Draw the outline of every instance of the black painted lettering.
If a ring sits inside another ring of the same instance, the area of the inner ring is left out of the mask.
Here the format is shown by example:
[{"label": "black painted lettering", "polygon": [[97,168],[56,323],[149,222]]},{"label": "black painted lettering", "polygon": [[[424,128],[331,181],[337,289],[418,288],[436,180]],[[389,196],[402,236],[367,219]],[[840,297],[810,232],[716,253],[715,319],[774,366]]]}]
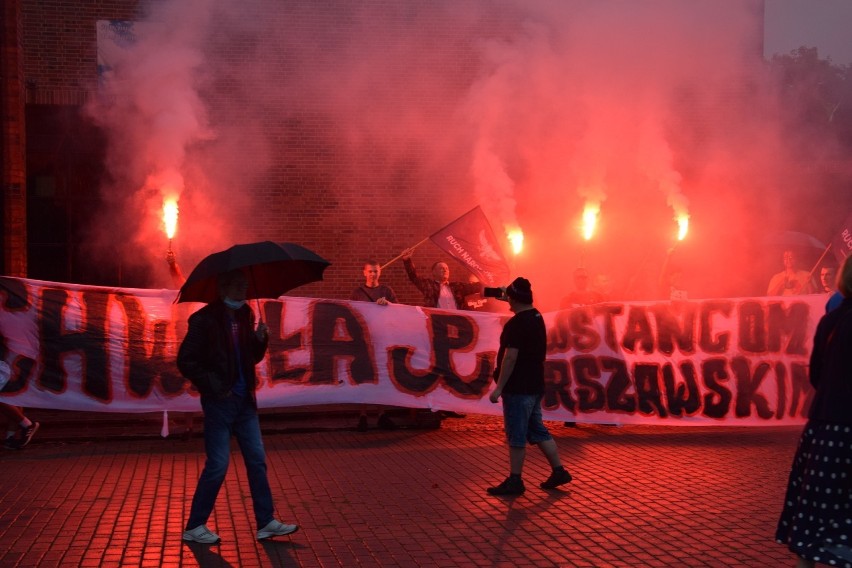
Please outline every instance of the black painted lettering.
[{"label": "black painted lettering", "polygon": [[593,306],[595,314],[603,318],[604,334],[604,341],[608,347],[614,351],[618,348],[618,342],[615,329],[615,316],[623,314],[623,305],[619,304],[597,304]]},{"label": "black painted lettering", "polygon": [[311,384],[335,384],[342,381],[338,374],[340,360],[346,361],[349,369],[348,375],[353,384],[377,383],[378,379],[368,327],[346,304],[319,301],[313,304],[310,311],[312,324],[312,363]]},{"label": "black painted lettering", "polygon": [[703,414],[711,418],[723,419],[727,416],[732,399],[732,394],[729,388],[725,386],[729,379],[725,358],[712,358],[704,361],[701,366],[702,370],[702,378],[705,385],[711,392],[703,394]]},{"label": "black painted lettering", "polygon": [[605,409],[606,395],[603,385],[600,384],[601,371],[598,365],[596,357],[589,355],[583,355],[572,358],[571,363],[573,372],[577,385],[576,394],[578,398],[578,406],[580,412],[588,412]]},{"label": "black painted lettering", "polygon": [[[768,351],[774,353],[782,352],[795,355],[807,355],[808,351],[806,345],[809,338],[808,324],[809,308],[805,302],[795,302],[789,305],[789,309],[785,310],[783,304],[779,302],[774,302],[768,305]],[[788,338],[785,346],[782,341]]]},{"label": "black painted lettering", "polygon": [[754,406],[760,418],[768,419],[773,416],[767,400],[758,390],[770,368],[769,364],[763,361],[757,363],[752,374],[750,367],[750,362],[744,357],[739,356],[733,358],[730,363],[731,368],[736,378],[737,392],[735,410],[735,415],[740,418],[751,416],[751,407]]},{"label": "black painted lettering", "polygon": [[679,417],[685,415],[690,416],[696,414],[700,408],[701,403],[700,394],[695,366],[691,361],[684,361],[679,365],[682,382],[677,383],[674,375],[674,366],[670,363],[664,364],[662,368],[663,380],[670,414]]},{"label": "black painted lettering", "polygon": [[64,363],[68,356],[75,355],[80,358],[83,393],[105,402],[110,401],[112,397],[111,386],[108,375],[107,366],[106,345],[107,341],[106,332],[107,294],[92,292],[82,292],[82,331],[67,331],[63,314],[69,295],[64,289],[44,289],[42,293],[42,308],[40,312],[39,325],[44,363],[39,382],[40,386],[54,393],[64,392],[67,387],[67,374]]},{"label": "black painted lettering", "polygon": [[786,395],[787,379],[786,366],[780,361],[775,363],[776,391],[777,395],[776,404],[776,410],[775,417],[779,419],[783,418],[785,410],[787,406]]},{"label": "black painted lettering", "polygon": [[634,378],[639,410],[642,414],[648,415],[657,414],[661,417],[666,417],[668,413],[662,401],[659,374],[659,365],[655,364],[637,364],[634,368]]},{"label": "black painted lettering", "polygon": [[739,348],[745,351],[762,354],[766,352],[766,326],[764,310],[762,304],[756,301],[743,301],[739,307]]},{"label": "black painted lettering", "polygon": [[702,351],[706,353],[716,353],[720,354],[727,351],[730,339],[730,332],[725,332],[715,335],[712,323],[717,314],[728,318],[732,309],[732,302],[724,300],[713,300],[702,302],[699,314],[700,326],[699,344]]},{"label": "black painted lettering", "polygon": [[476,342],[478,331],[472,318],[463,315],[434,313],[428,314],[432,340],[432,349],[429,369],[419,372],[412,369],[410,364],[415,352],[414,348],[406,346],[390,348],[391,368],[391,380],[403,390],[415,394],[426,394],[441,384],[455,395],[464,398],[480,398],[488,389],[493,373],[496,354],[492,352],[480,353],[476,354],[476,366],[473,373],[467,376],[460,375],[452,362],[452,354],[457,351],[464,352],[470,351]]},{"label": "black painted lettering", "polygon": [[610,357],[600,357],[600,365],[603,371],[611,373],[606,386],[607,406],[609,411],[633,414],[636,410],[636,398],[634,393],[629,392],[633,386],[626,364],[623,360]]},{"label": "black painted lettering", "polygon": [[[123,309],[127,324],[127,348],[126,367],[128,389],[131,394],[137,397],[144,397],[150,394],[155,384],[159,384],[163,395],[177,395],[183,393],[189,381],[179,374],[172,358],[166,357],[166,339],[169,323],[166,319],[153,321],[153,344],[146,337],[147,316],[144,312],[142,306],[136,297],[123,294],[115,294],[114,299]],[[150,356],[146,353],[150,346],[151,352]]]},{"label": "black painted lettering", "polygon": [[571,334],[572,346],[575,350],[586,353],[595,350],[600,344],[601,338],[593,326],[594,322],[592,318],[592,314],[590,308],[582,307],[570,311],[569,323]]},{"label": "black painted lettering", "polygon": [[675,344],[681,353],[690,354],[695,353],[694,332],[696,312],[696,305],[687,303],[664,303],[651,307],[656,320],[658,338],[657,342],[659,351],[669,356],[674,352]]},{"label": "black painted lettering", "polygon": [[637,351],[636,347],[637,341],[641,346],[642,350],[646,353],[652,353],[654,350],[654,338],[648,316],[647,309],[643,306],[631,306],[628,313],[628,319],[622,341],[622,347],[632,353]]},{"label": "black painted lettering", "polygon": [[571,392],[571,377],[569,363],[565,360],[546,360],[544,365],[545,383],[545,391],[542,402],[542,407],[546,410],[556,410],[563,408],[575,413],[577,404]]},{"label": "black painted lettering", "polygon": [[791,365],[791,391],[789,413],[789,417],[807,417],[815,392],[810,383],[808,372],[808,366],[806,363],[794,362]]}]

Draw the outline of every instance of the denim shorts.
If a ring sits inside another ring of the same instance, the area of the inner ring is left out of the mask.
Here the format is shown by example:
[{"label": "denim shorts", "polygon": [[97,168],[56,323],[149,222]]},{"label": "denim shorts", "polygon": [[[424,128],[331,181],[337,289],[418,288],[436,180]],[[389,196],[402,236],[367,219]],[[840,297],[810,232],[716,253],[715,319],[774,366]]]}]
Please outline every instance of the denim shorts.
[{"label": "denim shorts", "polygon": [[503,393],[502,398],[505,431],[509,447],[526,447],[527,443],[536,444],[553,439],[548,430],[544,425],[542,419],[541,405],[542,395],[510,394]]}]

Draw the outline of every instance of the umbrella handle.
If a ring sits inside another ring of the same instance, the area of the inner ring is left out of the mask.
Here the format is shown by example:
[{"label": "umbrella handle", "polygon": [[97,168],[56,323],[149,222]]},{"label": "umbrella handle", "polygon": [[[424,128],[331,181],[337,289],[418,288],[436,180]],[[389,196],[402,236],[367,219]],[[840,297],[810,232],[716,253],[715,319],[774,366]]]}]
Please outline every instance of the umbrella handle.
[{"label": "umbrella handle", "polygon": [[[263,316],[259,302],[259,298],[255,298],[258,314],[258,322],[263,324]],[[249,265],[249,275],[251,279],[254,285],[253,267],[252,265]]]}]

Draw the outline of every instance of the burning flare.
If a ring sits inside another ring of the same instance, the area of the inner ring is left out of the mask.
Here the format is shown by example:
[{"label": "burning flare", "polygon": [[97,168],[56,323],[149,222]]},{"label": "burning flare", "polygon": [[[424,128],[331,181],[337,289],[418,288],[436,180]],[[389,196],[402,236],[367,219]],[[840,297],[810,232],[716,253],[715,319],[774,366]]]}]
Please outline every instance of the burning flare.
[{"label": "burning flare", "polygon": [[600,205],[596,203],[587,203],[584,209],[582,221],[582,233],[585,240],[590,240],[594,233],[600,211]]},{"label": "burning flare", "polygon": [[522,230],[519,228],[507,231],[507,235],[512,247],[513,253],[516,255],[520,254],[523,247],[523,243],[524,237]]},{"label": "burning flare", "polygon": [[685,237],[688,231],[689,223],[689,215],[686,213],[681,213],[675,217],[678,224],[678,241],[682,241]]},{"label": "burning flare", "polygon": [[178,210],[177,199],[172,197],[164,198],[163,209],[163,215],[162,217],[166,235],[170,241],[174,236],[176,231],[178,215]]}]

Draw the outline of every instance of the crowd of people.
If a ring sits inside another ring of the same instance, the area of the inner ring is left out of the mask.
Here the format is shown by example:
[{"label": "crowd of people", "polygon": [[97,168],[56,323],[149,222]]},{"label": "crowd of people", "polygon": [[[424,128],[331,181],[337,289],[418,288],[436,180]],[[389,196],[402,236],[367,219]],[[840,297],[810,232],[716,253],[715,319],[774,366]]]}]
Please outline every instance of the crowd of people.
[{"label": "crowd of people", "polygon": [[[209,304],[190,317],[189,329],[178,354],[178,368],[201,392],[205,426],[204,431],[207,462],[199,480],[183,539],[207,544],[221,540],[206,524],[227,469],[227,442],[233,434],[237,439],[249,474],[250,491],[256,515],[258,539],[294,533],[299,527],[274,519],[254,393],[256,385],[254,365],[263,358],[269,338],[264,324],[255,325],[253,312],[245,304],[246,276],[238,271],[219,278],[221,301]],[[541,400],[544,393],[544,368],[547,340],[542,314],[533,306],[532,284],[521,276],[501,290],[513,316],[506,323],[500,337],[494,388],[488,397],[493,403],[502,402],[505,431],[509,453],[509,474],[500,484],[487,488],[489,495],[518,496],[526,490],[522,475],[527,445],[537,445],[551,467],[551,475],[539,484],[542,489],[554,489],[573,480],[562,462],[554,439],[542,421]],[[408,279],[423,294],[422,306],[445,309],[467,309],[466,297],[483,291],[478,281],[450,281],[450,267],[444,262],[433,263],[429,276],[419,275],[409,248],[401,256]],[[352,291],[349,299],[385,306],[398,302],[394,289],[380,282],[381,265],[371,258],[363,263],[363,282]],[[783,255],[784,271],[773,277],[767,293],[775,295],[798,294],[814,291],[808,272],[796,270],[794,253],[787,251]],[[581,267],[574,271],[574,289],[561,301],[560,309],[571,309],[603,302],[607,299],[599,290],[590,289],[588,271]],[[680,269],[667,260],[660,278],[660,288],[673,301],[684,301],[687,293],[680,284]],[[821,410],[816,403],[811,420],[836,420],[836,404]],[[783,539],[782,531],[798,530],[786,507],[779,528],[778,539]],[[382,408],[375,408],[379,428],[397,427]],[[819,273],[823,292],[832,290],[830,266]],[[362,408],[357,430],[367,430],[369,407]],[[815,341],[831,342],[820,338],[830,336],[822,322]],[[832,317],[836,319],[852,307],[844,302]],[[818,367],[812,359],[812,381],[817,388]],[[797,456],[797,464],[811,458],[810,454]],[[171,258],[172,275],[181,273]],[[791,492],[798,490],[791,473]],[[849,269],[849,286],[852,291],[852,268]],[[820,348],[815,347],[814,356],[819,358]],[[846,295],[842,283],[839,291]]]},{"label": "crowd of people", "polygon": [[[190,513],[182,537],[184,541],[208,544],[218,543],[222,539],[206,525],[228,469],[230,437],[236,437],[245,465],[254,509],[258,540],[292,534],[298,530],[298,525],[283,523],[275,517],[257,411],[255,365],[263,359],[268,343],[268,331],[264,323],[255,324],[254,312],[246,305],[247,275],[238,270],[218,276],[219,300],[208,304],[190,316],[188,330],[179,349],[177,363],[179,370],[199,390],[203,412],[206,460],[193,497]],[[539,485],[544,489],[554,489],[573,480],[560,459],[555,442],[542,421],[541,402],[544,392],[544,368],[547,340],[542,314],[534,309],[531,284],[523,278],[518,278],[503,289],[503,299],[515,315],[508,321],[501,335],[495,376],[496,386],[489,399],[495,403],[502,399],[505,430],[509,447],[509,475],[504,482],[486,490],[493,495],[520,495],[525,489],[521,475],[527,444],[538,445],[552,467],[552,474]],[[483,292],[479,281],[451,282],[449,266],[443,262],[435,262],[428,278],[419,275],[411,258],[413,250],[409,248],[402,256],[407,276],[423,295],[423,306],[447,309],[467,309],[466,296]],[[353,290],[350,299],[385,306],[398,301],[392,288],[380,283],[381,266],[372,258],[363,264],[364,283]],[[386,428],[396,427],[382,409],[378,409],[378,426]],[[358,430],[366,429],[368,411],[366,407],[360,416]],[[168,259],[173,275],[181,273],[171,255]]]},{"label": "crowd of people", "polygon": [[[794,251],[783,252],[783,270],[771,277],[766,295],[781,296],[814,293],[831,295],[817,327],[809,367],[809,379],[816,393],[794,457],[775,538],[796,554],[798,566],[847,565],[852,561],[852,373],[852,257],[846,259],[838,276],[832,265],[821,266],[816,282],[810,273],[798,268]],[[219,298],[192,314],[177,356],[178,369],[199,390],[203,414],[206,461],[196,487],[182,540],[212,545],[222,539],[207,526],[230,462],[230,439],[235,436],[244,461],[259,540],[294,534],[300,527],[276,519],[257,411],[255,366],[265,357],[269,339],[267,328],[246,303],[248,281],[246,273],[236,270],[218,276]],[[537,446],[551,467],[550,476],[538,485],[548,491],[573,481],[563,464],[555,441],[541,418],[547,334],[542,314],[534,307],[531,281],[520,276],[500,290],[511,314],[500,335],[493,389],[488,396],[492,403],[501,402],[508,453],[508,476],[500,483],[485,490],[494,496],[516,496],[525,492],[523,469],[528,444]],[[469,309],[466,297],[483,292],[478,281],[451,281],[448,263],[434,262],[429,276],[420,276],[412,259],[413,248],[401,254],[408,279],[423,294],[422,306],[446,309]],[[353,290],[350,299],[385,306],[398,302],[394,289],[380,282],[381,265],[371,258],[363,263],[363,282]],[[0,403],[0,411],[8,422],[5,447],[17,450],[28,445],[40,424],[28,419],[20,408]],[[589,272],[582,266],[574,271],[574,289],[563,298],[559,309],[574,309],[607,301],[606,295],[589,287]],[[670,265],[668,257],[660,278],[660,289],[672,301],[684,301],[688,295],[681,285],[679,267]],[[366,431],[369,411],[375,409],[379,428],[396,428],[383,408],[363,407],[357,429]],[[175,285],[186,281],[172,253],[166,257]],[[10,378],[10,366],[0,361],[0,389]]]},{"label": "crowd of people", "polygon": [[[641,298],[632,293],[637,286],[638,277],[643,272],[644,262],[640,268],[629,280],[624,291],[616,296],[612,294],[606,275],[600,273],[593,279],[588,269],[582,266],[575,268],[573,275],[573,288],[560,300],[559,309],[568,309],[616,300],[657,299],[669,300],[675,302],[688,300],[689,296],[683,262],[677,259],[677,246],[668,249],[662,263],[657,283],[657,291],[648,295],[640,294]],[[801,269],[797,253],[793,250],[784,250],[781,258],[783,269],[771,276],[765,294],[769,296],[788,296],[810,294],[838,294],[836,287],[836,266],[829,261],[818,263],[818,273],[815,267],[813,272]]]}]

